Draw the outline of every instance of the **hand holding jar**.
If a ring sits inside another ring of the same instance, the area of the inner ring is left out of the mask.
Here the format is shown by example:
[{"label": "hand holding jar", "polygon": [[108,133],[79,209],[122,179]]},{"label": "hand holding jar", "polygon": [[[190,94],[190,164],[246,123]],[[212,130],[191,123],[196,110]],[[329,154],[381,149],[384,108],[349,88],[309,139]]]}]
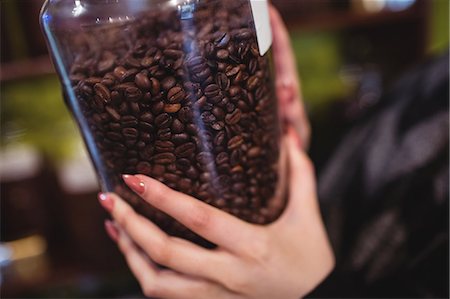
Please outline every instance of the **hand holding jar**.
[{"label": "hand holding jar", "polygon": [[166,213],[202,237],[218,246],[214,249],[206,249],[180,238],[169,236],[150,221],[138,214],[121,198],[111,193],[100,194],[100,202],[111,214],[114,221],[106,221],[107,232],[118,244],[135,276],[139,281],[146,296],[166,298],[298,298],[307,294],[328,275],[334,265],[334,257],[322,221],[318,205],[313,167],[303,150],[309,139],[309,125],[302,106],[294,60],[287,33],[278,14],[272,8],[271,17],[274,40],[273,46],[277,79],[277,93],[283,117],[288,125],[287,133],[283,137],[283,144],[287,148],[289,164],[289,198],[287,207],[281,216],[273,223],[263,226],[248,223],[187,195],[173,190],[161,183],[144,175],[124,176],[125,183],[150,205]]}]

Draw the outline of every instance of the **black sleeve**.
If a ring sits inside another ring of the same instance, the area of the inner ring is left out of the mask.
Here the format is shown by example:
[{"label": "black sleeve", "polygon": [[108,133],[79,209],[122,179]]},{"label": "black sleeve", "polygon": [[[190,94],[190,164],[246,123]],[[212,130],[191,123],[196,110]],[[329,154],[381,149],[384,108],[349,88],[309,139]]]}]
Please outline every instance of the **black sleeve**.
[{"label": "black sleeve", "polygon": [[319,195],[323,215],[336,256],[337,264],[333,273],[309,297],[355,298],[368,297],[449,297],[449,127],[449,57],[448,53],[407,74],[383,99],[372,115],[352,128],[319,174]]}]

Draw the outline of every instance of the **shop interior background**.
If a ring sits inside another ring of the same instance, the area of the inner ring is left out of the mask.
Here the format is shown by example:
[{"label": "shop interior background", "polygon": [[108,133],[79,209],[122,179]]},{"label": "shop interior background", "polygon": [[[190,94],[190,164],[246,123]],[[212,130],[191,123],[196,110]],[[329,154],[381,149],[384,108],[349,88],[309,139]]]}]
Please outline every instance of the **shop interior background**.
[{"label": "shop interior background", "polygon": [[[1,291],[4,297],[140,297],[139,287],[127,269],[123,259],[103,230],[103,221],[107,216],[96,201],[98,185],[77,129],[64,104],[58,80],[49,58],[38,20],[43,0],[1,0],[1,131],[0,162],[1,203],[0,277]],[[401,73],[430,56],[447,51],[449,35],[449,0],[276,0],[272,3],[279,9],[288,26],[296,56],[304,99],[311,119],[313,136],[310,152],[319,173],[322,166],[352,122],[377,103],[380,96]]]}]

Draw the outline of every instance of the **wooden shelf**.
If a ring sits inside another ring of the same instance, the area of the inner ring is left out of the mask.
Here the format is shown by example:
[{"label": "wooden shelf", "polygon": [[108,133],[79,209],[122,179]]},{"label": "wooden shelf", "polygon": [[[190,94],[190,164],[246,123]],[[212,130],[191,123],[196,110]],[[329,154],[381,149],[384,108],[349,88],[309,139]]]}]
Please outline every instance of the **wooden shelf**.
[{"label": "wooden shelf", "polygon": [[43,75],[54,74],[55,72],[54,68],[48,55],[44,55],[46,56],[42,56],[26,60],[3,63],[0,66],[0,81],[2,82],[28,78],[36,76]]},{"label": "wooden shelf", "polygon": [[340,30],[367,27],[371,27],[399,23],[405,23],[403,22],[418,20],[422,14],[419,14],[416,9],[410,9],[397,12],[387,11],[383,11],[376,13],[367,13],[350,11],[330,12],[326,12],[308,17],[297,17],[286,15],[285,18],[286,23],[290,30],[307,31]]}]

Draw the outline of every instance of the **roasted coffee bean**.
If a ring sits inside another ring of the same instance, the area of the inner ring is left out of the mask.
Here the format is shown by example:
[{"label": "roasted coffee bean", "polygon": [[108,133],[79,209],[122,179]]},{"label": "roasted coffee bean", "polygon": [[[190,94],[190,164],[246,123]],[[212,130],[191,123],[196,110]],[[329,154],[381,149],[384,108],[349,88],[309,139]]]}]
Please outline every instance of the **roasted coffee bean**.
[{"label": "roasted coffee bean", "polygon": [[176,164],[177,168],[183,171],[186,171],[190,169],[191,168],[191,164],[190,160],[189,160],[185,158],[180,158],[182,159],[177,159]]},{"label": "roasted coffee bean", "polygon": [[126,115],[121,118],[121,123],[123,127],[136,127],[138,125],[138,121],[137,118],[131,115]]},{"label": "roasted coffee bean", "polygon": [[260,83],[260,78],[255,75],[248,78],[247,85],[248,90],[251,91],[255,89]]},{"label": "roasted coffee bean", "polygon": [[225,132],[223,131],[219,131],[214,138],[214,144],[215,146],[219,146],[222,145],[225,139]]},{"label": "roasted coffee bean", "polygon": [[184,123],[188,123],[188,122],[192,121],[192,117],[193,117],[191,109],[187,106],[185,106],[181,108],[178,113],[179,120]]},{"label": "roasted coffee bean", "polygon": [[185,133],[179,133],[181,134],[176,134],[172,135],[171,139],[175,144],[179,145],[184,143],[188,141],[189,141],[189,135]]},{"label": "roasted coffee bean", "polygon": [[185,97],[185,93],[182,89],[181,87],[177,86],[173,87],[168,91],[167,97],[169,102],[172,103],[179,103]]},{"label": "roasted coffee bean", "polygon": [[254,158],[258,157],[261,153],[261,148],[259,147],[253,147],[248,150],[248,157],[250,158]]},{"label": "roasted coffee bean", "polygon": [[106,112],[110,115],[113,120],[118,121],[119,121],[121,117],[117,110],[116,111],[113,107],[107,106],[105,108]]},{"label": "roasted coffee bean", "polygon": [[136,139],[138,135],[138,131],[134,128],[124,128],[122,131],[123,136],[127,139]]},{"label": "roasted coffee bean", "polygon": [[158,139],[163,140],[170,140],[172,136],[170,129],[171,128],[162,128],[157,131],[157,135]]},{"label": "roasted coffee bean", "polygon": [[154,96],[158,95],[160,91],[160,82],[155,78],[149,78],[151,86],[150,88],[151,94]]},{"label": "roasted coffee bean", "polygon": [[170,153],[161,153],[153,156],[153,159],[155,163],[160,164],[170,164],[175,162],[176,158],[174,154]]},{"label": "roasted coffee bean", "polygon": [[94,86],[95,93],[104,101],[107,103],[110,102],[111,98],[111,94],[109,90],[106,86],[101,83],[96,83]]},{"label": "roasted coffee bean", "polygon": [[224,60],[228,58],[229,57],[229,53],[228,51],[224,49],[219,49],[221,50],[218,50],[216,55],[218,59]]},{"label": "roasted coffee bean", "polygon": [[231,113],[227,114],[225,117],[225,121],[228,125],[232,125],[236,124],[240,121],[241,117],[241,113],[240,109],[236,109]]},{"label": "roasted coffee bean", "polygon": [[204,91],[206,97],[211,98],[212,98],[216,96],[220,93],[220,89],[218,85],[215,84],[211,84],[207,86]]},{"label": "roasted coffee bean", "polygon": [[139,88],[130,86],[132,87],[125,88],[125,96],[126,100],[131,101],[138,101],[142,96],[142,92]]},{"label": "roasted coffee bean", "polygon": [[211,128],[216,131],[219,131],[223,129],[225,125],[223,121],[216,121],[211,124]]},{"label": "roasted coffee bean", "polygon": [[221,153],[217,154],[216,159],[216,163],[220,165],[228,162],[229,160],[228,154],[225,152],[219,152]]},{"label": "roasted coffee bean", "polygon": [[223,90],[228,90],[230,86],[230,81],[227,75],[223,73],[218,73],[216,77],[216,82],[220,89]]},{"label": "roasted coffee bean", "polygon": [[138,87],[144,90],[151,90],[149,89],[153,86],[152,85],[146,74],[142,72],[141,72],[137,74],[135,78],[135,82]]},{"label": "roasted coffee bean", "polygon": [[189,157],[193,154],[194,154],[196,147],[194,143],[188,142],[186,143],[181,145],[177,147],[176,147],[174,152],[177,157],[185,158]]},{"label": "roasted coffee bean", "polygon": [[157,140],[155,143],[155,150],[158,152],[171,152],[174,150],[175,146],[171,141],[169,141]]},{"label": "roasted coffee bean", "polygon": [[249,29],[242,29],[238,30],[235,36],[235,38],[239,40],[243,40],[251,38],[253,35],[251,30]]},{"label": "roasted coffee bean", "polygon": [[228,142],[228,148],[231,150],[235,149],[241,146],[243,142],[243,138],[240,136],[233,136]]},{"label": "roasted coffee bean", "polygon": [[178,134],[184,132],[184,126],[182,122],[176,118],[175,118],[172,123],[171,129],[174,134]]},{"label": "roasted coffee bean", "polygon": [[161,85],[164,90],[168,91],[173,87],[175,86],[177,81],[176,80],[174,77],[170,76],[171,77],[167,77],[162,80]]},{"label": "roasted coffee bean", "polygon": [[143,113],[140,117],[140,120],[144,122],[151,123],[153,122],[154,118],[152,113],[147,112]]},{"label": "roasted coffee bean", "polygon": [[151,165],[150,163],[145,161],[140,161],[142,162],[138,162],[138,164],[136,166],[136,171],[141,174],[150,175],[151,173]]},{"label": "roasted coffee bean", "polygon": [[163,128],[165,128],[170,127],[171,123],[171,117],[170,115],[166,113],[163,113],[159,115],[155,118],[155,123],[158,127]]},{"label": "roasted coffee bean", "polygon": [[155,115],[157,115],[161,113],[162,111],[163,113],[164,107],[164,103],[162,102],[156,102],[152,105],[151,110],[151,112]]},{"label": "roasted coffee bean", "polygon": [[164,105],[164,111],[168,113],[175,113],[179,111],[181,107],[181,104],[168,104]]}]

